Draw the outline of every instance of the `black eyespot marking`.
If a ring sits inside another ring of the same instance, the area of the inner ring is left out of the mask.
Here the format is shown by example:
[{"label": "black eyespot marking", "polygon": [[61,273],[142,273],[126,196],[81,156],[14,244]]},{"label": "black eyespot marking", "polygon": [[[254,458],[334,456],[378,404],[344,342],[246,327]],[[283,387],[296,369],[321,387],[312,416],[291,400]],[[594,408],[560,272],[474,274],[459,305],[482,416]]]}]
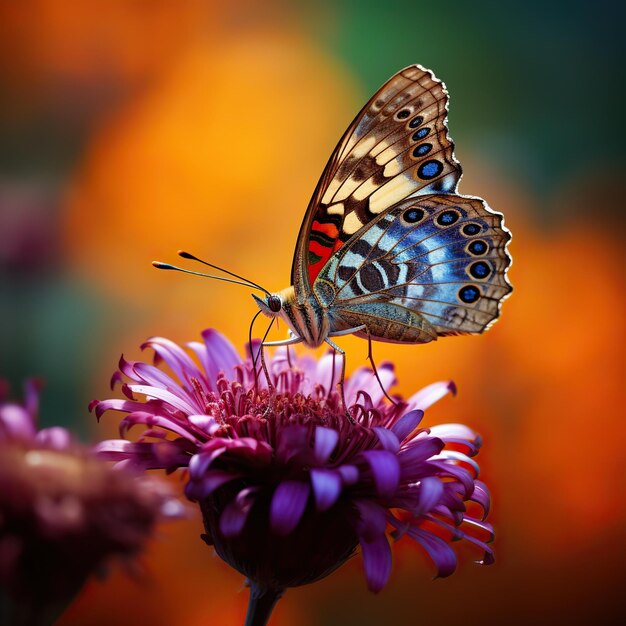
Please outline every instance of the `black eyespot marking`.
[{"label": "black eyespot marking", "polygon": [[485,254],[488,249],[488,245],[485,241],[481,240],[475,240],[468,245],[468,249],[469,253],[476,256],[480,256]]},{"label": "black eyespot marking", "polygon": [[383,275],[375,265],[371,264],[366,264],[359,272],[359,279],[364,289],[369,292],[376,292],[386,287]]},{"label": "black eyespot marking", "polygon": [[435,160],[431,160],[424,163],[418,168],[417,173],[418,177],[426,180],[434,178],[440,174],[443,170],[443,164],[439,161]]},{"label": "black eyespot marking", "polygon": [[473,236],[479,233],[481,229],[481,227],[477,224],[474,223],[470,223],[465,225],[462,227],[462,233],[467,236]]},{"label": "black eyespot marking", "polygon": [[484,279],[488,277],[491,273],[491,268],[489,264],[483,261],[479,261],[474,263],[470,266],[469,271],[470,275],[477,279]]},{"label": "black eyespot marking", "polygon": [[354,277],[356,270],[351,267],[343,265],[344,266],[339,266],[337,274],[340,279],[344,281],[347,281]]},{"label": "black eyespot marking", "polygon": [[479,299],[481,294],[479,288],[473,285],[466,285],[459,290],[458,295],[459,298],[462,302],[470,304],[475,302]]},{"label": "black eyespot marking", "polygon": [[455,223],[459,219],[460,215],[457,211],[451,210],[446,210],[439,215],[436,219],[437,224],[444,227],[449,226]]},{"label": "black eyespot marking", "polygon": [[412,135],[412,139],[413,141],[417,141],[424,138],[428,135],[430,131],[430,127],[424,127],[426,128],[422,128],[417,131]]},{"label": "black eyespot marking", "polygon": [[424,215],[424,210],[417,208],[410,208],[403,213],[403,217],[406,222],[411,223],[416,223],[423,219]]},{"label": "black eyespot marking", "polygon": [[424,143],[416,147],[413,151],[413,156],[417,157],[426,155],[432,148],[432,144],[428,143]]},{"label": "black eyespot marking", "polygon": [[416,117],[412,119],[409,123],[409,127],[413,129],[414,128],[416,128],[421,125],[424,120],[425,119],[421,116],[416,116]]},{"label": "black eyespot marking", "polygon": [[397,113],[397,118],[400,119],[406,119],[410,114],[410,110],[408,109],[403,109]]},{"label": "black eyespot marking", "polygon": [[281,310],[282,306],[281,300],[279,296],[274,295],[270,295],[267,300],[267,304],[270,310],[275,313],[279,312]]}]

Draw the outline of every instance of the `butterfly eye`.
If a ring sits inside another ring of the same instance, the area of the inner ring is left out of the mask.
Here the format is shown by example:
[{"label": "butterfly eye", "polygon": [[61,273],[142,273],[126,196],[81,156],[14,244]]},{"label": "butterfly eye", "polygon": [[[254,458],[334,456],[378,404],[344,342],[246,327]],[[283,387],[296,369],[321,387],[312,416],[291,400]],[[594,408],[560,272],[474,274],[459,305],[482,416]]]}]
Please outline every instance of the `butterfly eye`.
[{"label": "butterfly eye", "polygon": [[458,295],[462,302],[470,304],[476,302],[480,297],[481,293],[478,287],[473,285],[466,285],[459,290]]},{"label": "butterfly eye", "polygon": [[282,303],[280,297],[275,295],[269,295],[267,301],[268,308],[273,312],[276,313],[280,311],[282,307]]},{"label": "butterfly eye", "polygon": [[439,226],[446,227],[451,225],[458,221],[460,215],[457,211],[451,210],[446,210],[437,217],[436,221]]},{"label": "butterfly eye", "polygon": [[417,116],[410,121],[408,126],[413,129],[416,128],[421,125],[424,120],[425,119],[421,116]]},{"label": "butterfly eye", "polygon": [[419,208],[411,208],[406,210],[403,215],[403,219],[407,222],[412,224],[418,222],[423,219],[424,215],[424,211]]},{"label": "butterfly eye", "polygon": [[474,223],[470,223],[465,225],[462,227],[462,233],[467,236],[473,236],[479,233],[481,229],[481,227],[477,224]]}]

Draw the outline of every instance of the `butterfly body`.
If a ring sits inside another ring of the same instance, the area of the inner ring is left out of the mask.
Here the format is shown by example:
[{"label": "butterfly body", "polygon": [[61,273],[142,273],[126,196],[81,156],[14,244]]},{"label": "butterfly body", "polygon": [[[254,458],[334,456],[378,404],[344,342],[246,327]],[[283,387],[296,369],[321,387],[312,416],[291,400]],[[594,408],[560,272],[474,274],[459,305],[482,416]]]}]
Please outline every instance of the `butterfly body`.
[{"label": "butterfly body", "polygon": [[[270,317],[280,317],[287,325],[295,337],[310,347],[318,347],[327,339],[331,331],[331,323],[328,309],[321,304],[313,293],[301,293],[297,295],[293,286],[292,286],[263,299],[253,294],[253,297],[263,312]],[[269,297],[279,298],[281,307],[278,311],[272,311],[268,301]]]},{"label": "butterfly body", "polygon": [[331,157],[310,202],[298,238],[292,271],[292,286],[278,293],[255,299],[266,316],[283,318],[291,330],[292,338],[282,343],[302,342],[315,348],[334,336],[351,333],[376,340],[397,343],[425,343],[446,335],[483,332],[498,316],[500,302],[512,291],[505,274],[511,260],[506,248],[511,234],[504,228],[502,215],[491,210],[482,199],[456,193],[461,173],[447,129],[447,91],[429,70],[414,65],[395,74],[371,99],[353,121]]}]

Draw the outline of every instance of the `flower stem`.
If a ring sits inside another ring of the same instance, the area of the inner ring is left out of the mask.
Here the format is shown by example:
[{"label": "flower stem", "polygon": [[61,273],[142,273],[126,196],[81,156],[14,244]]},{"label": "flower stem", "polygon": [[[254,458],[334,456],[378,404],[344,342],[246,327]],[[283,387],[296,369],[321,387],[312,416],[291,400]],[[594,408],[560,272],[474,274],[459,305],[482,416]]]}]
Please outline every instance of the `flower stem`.
[{"label": "flower stem", "polygon": [[275,605],[284,593],[284,589],[275,589],[259,586],[256,582],[251,582],[250,591],[250,597],[246,619],[245,626],[264,626],[267,624]]}]

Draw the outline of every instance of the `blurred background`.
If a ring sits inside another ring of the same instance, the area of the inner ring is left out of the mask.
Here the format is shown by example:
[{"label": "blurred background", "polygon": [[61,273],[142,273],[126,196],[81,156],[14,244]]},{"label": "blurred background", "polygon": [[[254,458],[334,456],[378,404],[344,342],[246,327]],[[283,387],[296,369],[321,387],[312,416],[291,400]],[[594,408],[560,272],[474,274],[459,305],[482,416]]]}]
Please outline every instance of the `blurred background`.
[{"label": "blurred background", "polygon": [[[108,381],[121,353],[139,359],[139,344],[150,335],[163,335],[180,342],[197,339],[203,327],[216,327],[242,347],[255,306],[245,289],[156,271],[150,260],[172,261],[182,247],[274,289],[287,287],[295,238],[309,197],[338,138],[374,90],[401,67],[417,62],[432,69],[451,91],[450,129],[465,173],[460,192],[484,197],[505,219],[513,234],[511,280],[515,288],[497,325],[484,336],[447,338],[425,346],[375,345],[377,361],[394,360],[404,394],[436,380],[454,378],[460,391],[429,411],[426,422],[463,421],[482,433],[485,443],[478,460],[493,492],[497,563],[488,569],[474,565],[468,552],[453,578],[433,581],[434,569],[419,551],[403,543],[397,546],[391,584],[377,597],[366,592],[359,557],[319,584],[288,592],[275,613],[274,626],[410,624],[616,624],[619,592],[626,572],[624,481],[624,259],[621,247],[626,192],[623,123],[623,8],[608,2],[543,3],[374,1],[182,0],[25,0],[0,2],[0,372],[19,396],[22,378],[35,375],[45,379],[41,425],[69,424],[86,442],[116,436],[116,416],[110,413],[99,426],[85,408],[90,399],[109,397]],[[115,566],[103,581],[92,581],[59,624],[63,626],[147,623],[157,626],[242,625],[248,594],[241,579],[200,543],[200,519],[164,526],[143,560],[144,574],[135,577]],[[366,342],[347,337],[350,370],[365,363]]]}]

